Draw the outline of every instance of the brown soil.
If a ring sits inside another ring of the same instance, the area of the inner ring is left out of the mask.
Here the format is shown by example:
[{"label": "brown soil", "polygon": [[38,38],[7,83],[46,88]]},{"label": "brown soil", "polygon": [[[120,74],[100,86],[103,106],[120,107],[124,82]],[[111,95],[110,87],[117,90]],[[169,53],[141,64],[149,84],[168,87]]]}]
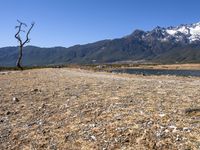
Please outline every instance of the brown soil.
[{"label": "brown soil", "polygon": [[165,69],[180,70],[200,70],[200,64],[174,64],[170,65],[140,65],[137,67],[131,67],[133,68],[148,69]]},{"label": "brown soil", "polygon": [[149,150],[154,149],[163,150],[167,149],[171,150],[175,149],[184,150],[192,149],[196,150],[200,149],[200,78],[195,77],[155,76],[118,75],[109,73],[101,73],[76,69],[44,69],[28,70],[21,72],[0,72],[0,149],[14,149],[18,150],[25,149],[50,149],[54,150],[73,149],[84,149],[82,150],[93,149],[107,150],[118,149]]}]

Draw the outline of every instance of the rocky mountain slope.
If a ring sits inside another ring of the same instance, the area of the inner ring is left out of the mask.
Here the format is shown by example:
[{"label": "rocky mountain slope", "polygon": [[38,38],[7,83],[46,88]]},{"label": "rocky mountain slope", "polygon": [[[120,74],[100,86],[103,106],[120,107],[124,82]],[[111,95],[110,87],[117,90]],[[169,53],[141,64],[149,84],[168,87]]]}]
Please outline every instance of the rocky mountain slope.
[{"label": "rocky mountain slope", "polygon": [[[187,25],[182,25],[175,27],[169,27],[167,28],[157,27],[151,31],[135,30],[132,34],[118,39],[98,41],[98,42],[82,45],[78,45],[67,48],[62,47],[46,48],[42,48],[31,46],[29,46],[24,49],[24,53],[23,64],[28,66],[41,65],[60,64],[75,63],[79,64],[88,63],[111,63],[121,61],[135,61],[142,60],[147,62],[170,63],[177,63],[175,62],[184,63],[200,63],[200,23],[196,23]],[[14,66],[18,54],[17,47],[7,47],[3,48],[0,48],[0,66]]]}]

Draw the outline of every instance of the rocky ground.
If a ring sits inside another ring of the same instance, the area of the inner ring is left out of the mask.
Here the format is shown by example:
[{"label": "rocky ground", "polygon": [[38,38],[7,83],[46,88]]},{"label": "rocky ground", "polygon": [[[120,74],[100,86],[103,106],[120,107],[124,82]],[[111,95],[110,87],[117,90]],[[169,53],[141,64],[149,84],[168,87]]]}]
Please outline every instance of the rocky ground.
[{"label": "rocky ground", "polygon": [[8,72],[0,72],[0,150],[9,149],[22,150],[31,149],[36,150],[43,149],[60,150],[67,149],[71,150],[80,149],[86,150],[91,149],[107,150],[118,149],[149,150],[153,149],[164,150],[170,150],[177,149],[181,150],[200,149],[200,78],[190,77],[160,76],[149,76],[103,73],[74,69],[55,68],[53,69],[38,69],[32,70]]}]

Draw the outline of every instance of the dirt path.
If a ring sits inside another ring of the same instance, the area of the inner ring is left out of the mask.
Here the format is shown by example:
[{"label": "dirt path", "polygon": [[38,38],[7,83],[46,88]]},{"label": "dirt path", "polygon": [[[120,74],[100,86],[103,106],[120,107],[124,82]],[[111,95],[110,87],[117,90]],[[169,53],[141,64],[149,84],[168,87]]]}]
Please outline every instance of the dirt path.
[{"label": "dirt path", "polygon": [[99,149],[171,149],[200,149],[200,78],[196,78],[160,76],[151,76],[119,75],[108,73],[100,73],[89,71],[74,69],[40,69],[36,70],[28,70],[21,72],[11,72],[0,74],[0,149]]}]

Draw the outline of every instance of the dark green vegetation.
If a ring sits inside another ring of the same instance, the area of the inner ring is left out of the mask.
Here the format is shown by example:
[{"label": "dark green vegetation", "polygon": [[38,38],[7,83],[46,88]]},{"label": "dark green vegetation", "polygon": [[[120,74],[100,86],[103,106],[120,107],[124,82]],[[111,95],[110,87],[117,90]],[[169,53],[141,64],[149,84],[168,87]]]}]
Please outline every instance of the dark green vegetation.
[{"label": "dark green vegetation", "polygon": [[[161,63],[165,64],[176,63],[200,63],[200,41],[196,41],[192,43],[181,41],[178,42],[173,39],[166,41],[159,40],[158,37],[160,31],[155,31],[149,32],[145,39],[142,37],[147,33],[137,30],[128,36],[120,39],[108,40],[101,41],[84,45],[77,45],[72,47],[66,48],[63,47],[45,48],[30,46],[25,47],[23,52],[22,65],[25,66],[41,66],[50,65],[73,64],[94,64],[117,63],[125,62],[132,63],[136,63],[140,62],[145,63]],[[4,48],[0,48],[0,66],[15,66],[18,54],[18,47],[6,47]]]}]

